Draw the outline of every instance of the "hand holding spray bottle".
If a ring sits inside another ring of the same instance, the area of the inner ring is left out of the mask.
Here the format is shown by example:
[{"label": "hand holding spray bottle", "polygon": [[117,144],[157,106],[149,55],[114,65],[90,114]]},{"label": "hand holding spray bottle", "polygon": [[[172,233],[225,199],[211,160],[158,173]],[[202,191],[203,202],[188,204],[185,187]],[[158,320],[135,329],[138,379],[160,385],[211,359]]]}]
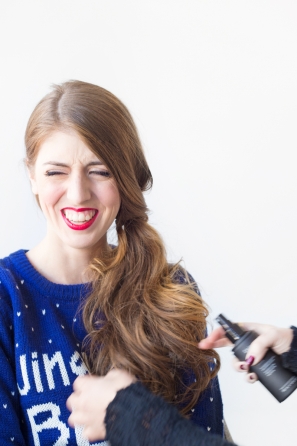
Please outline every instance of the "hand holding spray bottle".
[{"label": "hand holding spray bottle", "polygon": [[[275,353],[270,349],[268,349],[267,353],[259,363],[250,367],[250,371],[256,373],[260,382],[265,386],[276,399],[280,402],[284,401],[297,387],[297,376],[292,373],[283,367],[280,356]],[[238,324],[233,323],[221,314],[216,319],[225,331],[225,335],[234,345],[233,351],[235,356],[241,361],[245,360],[248,349],[250,345],[259,335],[253,331],[243,331]]]}]

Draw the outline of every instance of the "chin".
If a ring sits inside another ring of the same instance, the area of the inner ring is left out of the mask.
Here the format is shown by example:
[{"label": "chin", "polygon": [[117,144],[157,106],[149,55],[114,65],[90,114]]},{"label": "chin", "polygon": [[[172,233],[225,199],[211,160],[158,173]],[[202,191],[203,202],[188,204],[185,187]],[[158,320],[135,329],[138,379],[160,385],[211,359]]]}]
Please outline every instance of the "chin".
[{"label": "chin", "polygon": [[97,246],[101,245],[100,244],[105,242],[104,237],[93,239],[95,238],[90,239],[84,238],[79,239],[75,237],[75,239],[62,240],[64,246],[68,246],[73,249],[84,250],[92,250]]}]

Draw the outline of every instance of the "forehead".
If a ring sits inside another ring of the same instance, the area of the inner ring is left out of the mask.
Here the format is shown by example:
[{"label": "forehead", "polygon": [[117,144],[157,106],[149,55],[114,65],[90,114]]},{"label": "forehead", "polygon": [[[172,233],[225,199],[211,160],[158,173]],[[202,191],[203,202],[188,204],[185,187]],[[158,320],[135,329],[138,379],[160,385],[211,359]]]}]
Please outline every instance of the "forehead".
[{"label": "forehead", "polygon": [[36,164],[41,164],[52,161],[61,162],[71,164],[78,162],[85,163],[94,160],[98,160],[98,158],[90,149],[77,133],[73,132],[56,131],[46,138],[40,146],[36,160]]}]

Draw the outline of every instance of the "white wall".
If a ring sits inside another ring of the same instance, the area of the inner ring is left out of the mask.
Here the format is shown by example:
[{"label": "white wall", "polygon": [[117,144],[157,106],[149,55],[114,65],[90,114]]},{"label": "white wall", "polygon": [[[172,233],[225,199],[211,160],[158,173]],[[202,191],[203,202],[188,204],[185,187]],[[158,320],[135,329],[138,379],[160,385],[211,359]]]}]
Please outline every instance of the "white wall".
[{"label": "white wall", "polygon": [[[135,117],[154,177],[154,188],[147,198],[151,212],[151,221],[164,237],[170,259],[184,258],[186,266],[198,282],[204,297],[211,307],[211,321],[221,311],[234,320],[255,320],[287,326],[296,322],[297,210],[296,146],[297,90],[297,5],[294,1],[182,0],[70,0],[32,1],[2,0],[0,10],[0,34],[1,56],[0,84],[1,160],[0,165],[1,257],[20,248],[32,248],[45,233],[45,224],[31,195],[21,160],[24,155],[23,135],[27,120],[37,101],[48,92],[51,83],[74,79],[89,81],[107,88],[123,100]],[[223,365],[220,377],[226,416],[233,437],[241,446],[287,445],[296,443],[295,413],[297,392],[281,405],[258,383],[251,387],[231,369],[230,351],[221,352]]]}]

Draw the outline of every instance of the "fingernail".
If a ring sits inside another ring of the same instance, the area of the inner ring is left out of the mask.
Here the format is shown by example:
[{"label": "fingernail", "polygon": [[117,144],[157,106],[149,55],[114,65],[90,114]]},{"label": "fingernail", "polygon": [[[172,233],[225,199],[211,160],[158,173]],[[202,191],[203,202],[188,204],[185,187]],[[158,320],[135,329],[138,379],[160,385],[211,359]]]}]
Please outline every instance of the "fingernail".
[{"label": "fingernail", "polygon": [[241,364],[240,367],[241,370],[247,370],[247,365],[245,364]]},{"label": "fingernail", "polygon": [[250,356],[250,357],[245,360],[245,361],[247,364],[247,365],[251,366],[253,363],[255,358],[253,357],[255,356]]},{"label": "fingernail", "polygon": [[249,377],[250,380],[255,380],[255,376],[252,374],[250,374]]}]

